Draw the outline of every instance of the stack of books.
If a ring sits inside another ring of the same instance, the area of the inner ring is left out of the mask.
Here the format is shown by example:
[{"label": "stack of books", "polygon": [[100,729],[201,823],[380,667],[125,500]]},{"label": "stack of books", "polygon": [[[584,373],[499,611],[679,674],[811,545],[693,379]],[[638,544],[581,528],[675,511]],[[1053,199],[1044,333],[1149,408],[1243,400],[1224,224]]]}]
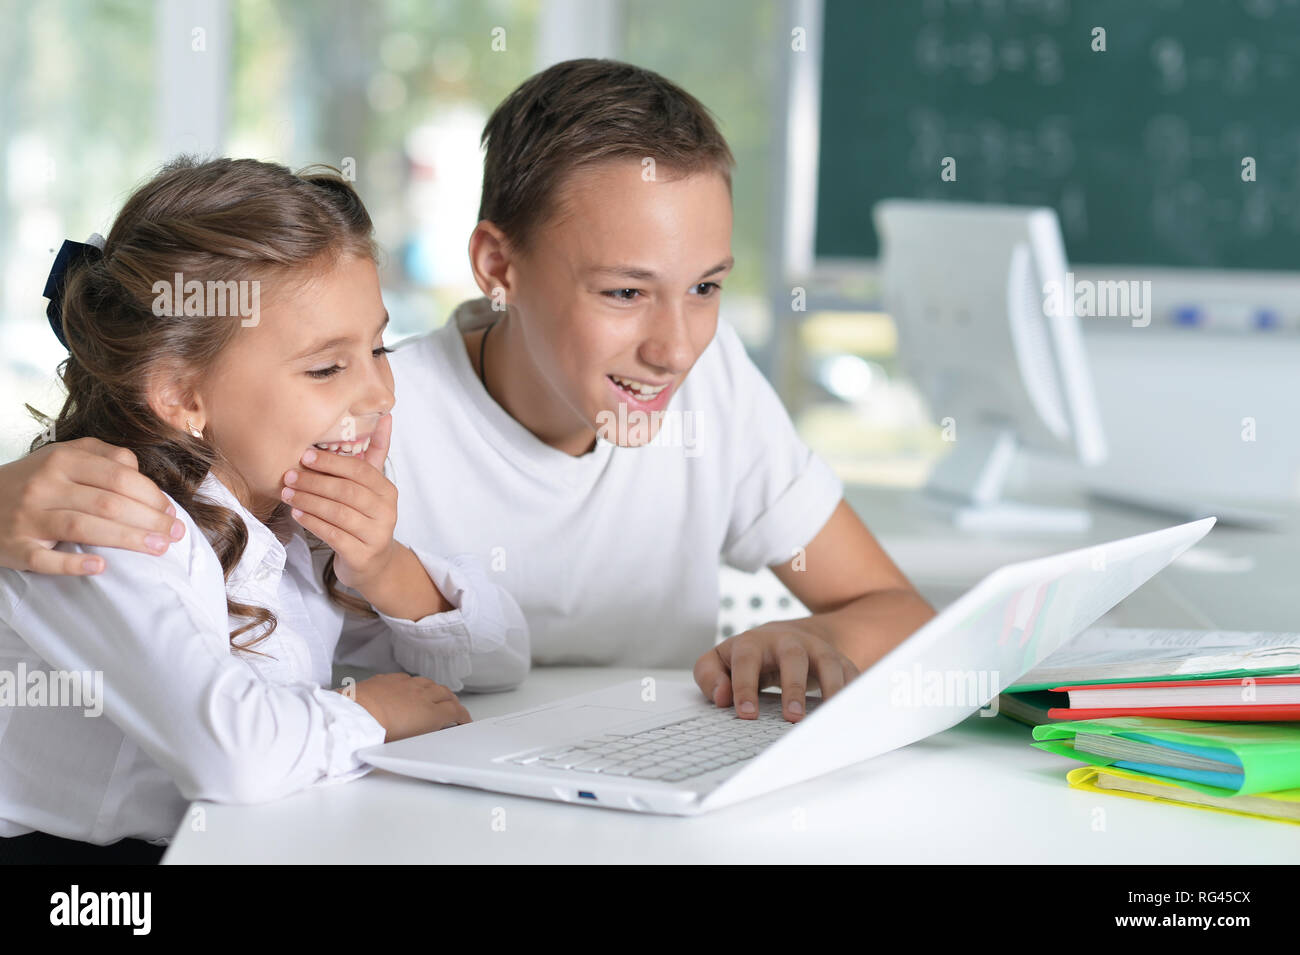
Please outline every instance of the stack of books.
[{"label": "stack of books", "polygon": [[1088,764],[1066,775],[1073,788],[1300,823],[1300,634],[1093,628],[1056,653],[999,697],[999,712],[1033,726],[1034,746]]}]

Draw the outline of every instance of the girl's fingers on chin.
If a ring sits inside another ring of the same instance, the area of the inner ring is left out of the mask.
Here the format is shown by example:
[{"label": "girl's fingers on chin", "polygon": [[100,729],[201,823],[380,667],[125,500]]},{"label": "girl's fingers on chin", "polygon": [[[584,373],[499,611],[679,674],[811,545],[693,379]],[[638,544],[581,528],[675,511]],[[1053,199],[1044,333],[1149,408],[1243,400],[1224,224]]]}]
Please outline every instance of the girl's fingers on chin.
[{"label": "girl's fingers on chin", "polygon": [[[335,500],[300,490],[295,487],[293,495],[287,501],[291,508],[299,512],[308,507],[317,519],[328,523],[343,530],[347,530],[345,523],[351,509]],[[282,494],[281,501],[285,500]]]},{"label": "girl's fingers on chin", "polygon": [[[340,499],[303,490],[297,483],[279,491],[279,499],[297,509],[310,508],[324,520],[360,539],[364,521],[373,520],[364,509]],[[288,498],[284,498],[287,491],[295,492]]]},{"label": "girl's fingers on chin", "polygon": [[314,534],[321,540],[333,547],[335,534],[335,530],[333,526],[295,507],[291,512],[292,518],[304,528]]},{"label": "girl's fingers on chin", "polygon": [[309,463],[300,458],[301,468],[352,480],[369,488],[374,478],[376,468],[367,461],[364,456],[351,456],[316,450],[314,459]]},{"label": "girl's fingers on chin", "polygon": [[298,523],[332,548],[341,560],[347,560],[350,554],[354,555],[361,552],[352,550],[356,547],[365,547],[362,542],[346,530],[316,516],[305,512],[298,508],[291,508],[291,515]]}]

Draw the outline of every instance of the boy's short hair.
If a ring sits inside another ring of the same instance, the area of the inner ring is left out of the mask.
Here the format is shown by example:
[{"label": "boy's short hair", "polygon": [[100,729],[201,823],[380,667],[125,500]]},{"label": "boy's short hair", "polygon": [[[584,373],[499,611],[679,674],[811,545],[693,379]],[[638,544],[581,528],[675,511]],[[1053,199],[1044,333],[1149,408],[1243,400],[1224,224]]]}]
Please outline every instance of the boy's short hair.
[{"label": "boy's short hair", "polygon": [[560,62],[529,78],[496,107],[485,127],[480,141],[486,150],[479,220],[489,220],[500,227],[515,250],[525,251],[539,226],[555,213],[556,194],[574,168],[615,158],[653,158],[657,178],[708,171],[720,173],[730,192],[733,155],[707,108],[689,93],[653,71],[614,60],[585,58]]}]

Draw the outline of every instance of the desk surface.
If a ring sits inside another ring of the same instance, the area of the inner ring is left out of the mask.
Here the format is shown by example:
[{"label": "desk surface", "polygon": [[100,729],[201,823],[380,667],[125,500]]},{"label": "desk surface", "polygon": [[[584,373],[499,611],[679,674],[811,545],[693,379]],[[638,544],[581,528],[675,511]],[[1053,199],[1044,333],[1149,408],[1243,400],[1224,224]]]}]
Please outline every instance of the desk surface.
[{"label": "desk surface", "polygon": [[[866,762],[698,818],[663,817],[517,797],[411,779],[378,770],[350,783],[321,786],[272,803],[248,807],[199,803],[205,828],[197,832],[186,819],[163,860],[165,864],[276,863],[826,863],[1291,863],[1300,858],[1300,826],[1071,790],[1063,777],[1078,764],[1029,746],[1030,729],[1006,718],[974,716],[950,731]],[[644,675],[690,681],[689,672],[567,667],[534,669],[523,686],[507,693],[461,695],[475,720],[498,715]]]},{"label": "desk surface", "polygon": [[[377,770],[354,782],[318,787],[270,804],[245,807],[199,803],[205,828],[197,831],[187,817],[165,857],[165,863],[348,862],[852,862],[1293,863],[1300,858],[1300,826],[1070,790],[1064,774],[1079,764],[1030,747],[1028,728],[1003,717],[975,717],[944,733],[867,762],[702,817],[669,818],[528,799],[414,780]],[[1217,525],[1201,543],[1101,619],[1106,625],[1288,631],[1297,629],[1295,536],[1300,523],[1291,512],[1280,530],[1258,531]],[[1086,534],[1007,538],[987,533],[958,533],[902,490],[850,487],[845,495],[901,567],[936,606],[943,606],[997,566],[1177,524],[1179,520],[1111,506],[1094,506],[1095,524]],[[690,672],[600,668],[540,668],[516,691],[461,696],[475,720],[499,715],[645,675],[690,681]]]}]

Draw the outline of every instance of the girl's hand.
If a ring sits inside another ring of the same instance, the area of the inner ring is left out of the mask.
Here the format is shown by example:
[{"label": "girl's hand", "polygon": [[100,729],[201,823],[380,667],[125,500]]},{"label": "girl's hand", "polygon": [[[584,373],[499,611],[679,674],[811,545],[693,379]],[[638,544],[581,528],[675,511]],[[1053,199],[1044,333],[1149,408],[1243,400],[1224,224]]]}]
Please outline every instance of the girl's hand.
[{"label": "girl's hand", "polygon": [[401,673],[389,673],[375,676],[358,682],[353,686],[336,690],[364,707],[386,730],[385,743],[442,730],[451,726],[472,722],[468,712],[450,689],[427,678]]},{"label": "girl's hand", "polygon": [[701,689],[718,707],[734,705],[740,718],[757,718],[759,692],[765,685],[780,684],[784,716],[793,723],[806,715],[806,690],[820,687],[822,699],[829,699],[861,673],[855,664],[826,639],[797,626],[795,621],[779,621],[762,625],[729,638],[701,656],[694,667],[694,678]]},{"label": "girl's hand", "polygon": [[400,547],[392,539],[397,517],[397,489],[381,470],[390,446],[392,422],[391,413],[380,418],[364,456],[352,457],[315,449],[308,450],[302,457],[303,469],[286,471],[281,498],[291,504],[294,519],[332,548],[336,555],[334,566],[339,582],[364,594],[367,583],[382,576]]}]

